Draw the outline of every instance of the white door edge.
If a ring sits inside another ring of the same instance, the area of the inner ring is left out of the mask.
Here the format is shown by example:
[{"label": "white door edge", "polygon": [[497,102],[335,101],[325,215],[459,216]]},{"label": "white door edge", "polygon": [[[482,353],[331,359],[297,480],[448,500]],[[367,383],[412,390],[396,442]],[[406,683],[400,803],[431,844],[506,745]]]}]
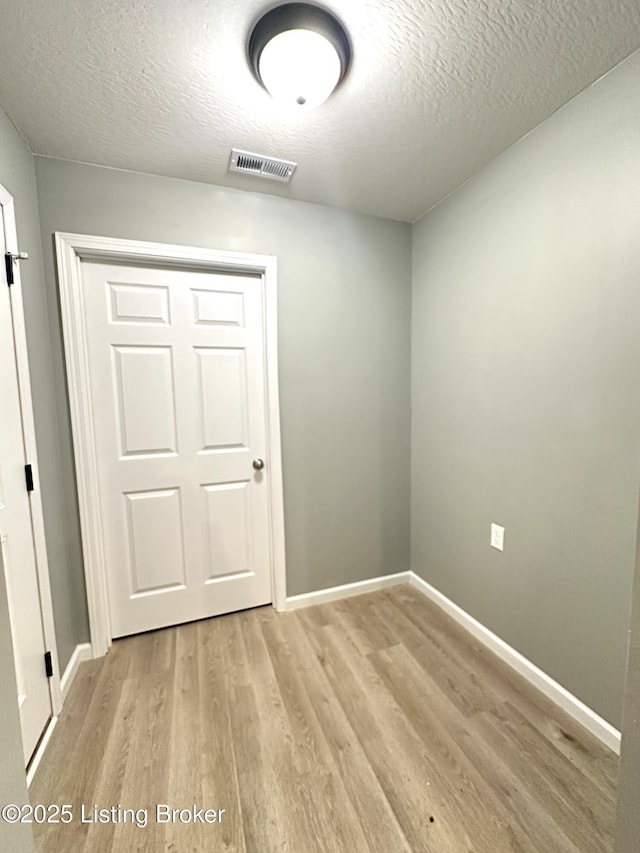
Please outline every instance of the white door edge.
[{"label": "white door edge", "polygon": [[[25,450],[33,468],[34,489],[30,494],[30,507],[33,529],[33,535],[44,637],[47,650],[50,651],[53,674],[49,681],[49,689],[53,716],[59,714],[62,707],[62,697],[50,582],[41,494],[40,490],[34,419],[21,287],[20,266],[18,261],[14,266],[14,282],[9,289],[13,317],[14,337]],[[18,253],[18,240],[13,196],[0,184],[0,201],[4,220],[6,251],[13,253]]]},{"label": "white door edge", "polygon": [[55,236],[58,275],[78,491],[88,610],[93,654],[97,657],[105,655],[111,644],[104,537],[98,485],[98,464],[90,394],[90,377],[81,265],[82,260],[146,262],[204,270],[241,272],[261,276],[264,288],[265,308],[265,360],[266,366],[268,447],[270,463],[269,496],[271,579],[273,605],[278,612],[286,610],[286,578],[283,492],[280,432],[277,347],[277,259],[272,256],[235,253],[194,247],[57,232]]}]

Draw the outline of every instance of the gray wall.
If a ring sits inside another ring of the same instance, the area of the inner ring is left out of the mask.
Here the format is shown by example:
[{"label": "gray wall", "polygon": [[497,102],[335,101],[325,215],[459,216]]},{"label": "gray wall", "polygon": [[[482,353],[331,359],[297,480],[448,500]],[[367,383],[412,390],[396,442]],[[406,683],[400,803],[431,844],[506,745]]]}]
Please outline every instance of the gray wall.
[{"label": "gray wall", "polygon": [[[66,231],[276,255],[279,263],[279,349],[288,593],[292,595],[409,569],[409,486],[410,226],[315,205],[184,181],[156,177],[36,157],[36,169],[52,336],[54,381],[63,441],[60,461],[65,492],[72,493],[74,480],[52,244],[53,232]],[[82,585],[80,564],[70,562],[68,583]]]},{"label": "gray wall", "polygon": [[[549,119],[421,219],[413,230],[412,523],[412,568],[615,725],[620,727],[640,472],[640,55],[636,53]],[[490,522],[506,526],[504,554],[488,547]]]},{"label": "gray wall", "polygon": [[621,761],[618,783],[616,853],[637,853],[640,843],[640,524],[639,522],[637,542],[635,579],[633,589],[633,601],[632,616],[629,634],[630,642],[624,704]]},{"label": "gray wall", "polygon": [[[0,683],[3,687],[0,696],[0,805],[11,803],[19,805],[29,803],[23,760],[23,751],[17,701],[17,691],[4,572],[0,552]],[[0,849],[8,853],[31,853],[35,850],[30,826],[26,824],[12,825],[0,821]]]},{"label": "gray wall", "polygon": [[79,570],[81,565],[77,516],[74,510],[72,490],[65,487],[60,464],[60,445],[51,359],[51,351],[47,305],[44,287],[40,233],[33,157],[23,139],[4,113],[0,109],[0,182],[14,197],[20,249],[29,252],[30,259],[21,263],[21,273],[40,477],[57,641],[61,667],[65,666],[79,637],[86,639],[88,634],[83,575],[77,571],[73,575],[68,569]]}]

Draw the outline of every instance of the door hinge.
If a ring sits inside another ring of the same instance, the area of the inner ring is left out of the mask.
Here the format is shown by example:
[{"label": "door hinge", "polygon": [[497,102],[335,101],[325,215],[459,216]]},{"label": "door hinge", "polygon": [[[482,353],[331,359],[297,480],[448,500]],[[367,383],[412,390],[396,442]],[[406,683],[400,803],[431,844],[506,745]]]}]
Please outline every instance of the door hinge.
[{"label": "door hinge", "polygon": [[25,467],[25,471],[26,487],[28,492],[34,491],[34,485],[33,472],[31,464],[27,464]]},{"label": "door hinge", "polygon": [[6,277],[8,286],[14,285],[14,262],[18,260],[27,260],[29,256],[27,252],[19,252],[17,253],[5,252],[5,261]]},{"label": "door hinge", "polygon": [[52,656],[50,651],[47,651],[44,656],[45,662],[46,677],[51,678],[53,675]]}]

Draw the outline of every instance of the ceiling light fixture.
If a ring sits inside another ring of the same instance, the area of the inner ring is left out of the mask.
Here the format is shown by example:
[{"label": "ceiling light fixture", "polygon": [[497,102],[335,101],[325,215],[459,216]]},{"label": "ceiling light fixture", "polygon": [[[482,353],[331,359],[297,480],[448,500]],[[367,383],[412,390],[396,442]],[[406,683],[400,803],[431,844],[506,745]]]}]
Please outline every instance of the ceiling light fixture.
[{"label": "ceiling light fixture", "polygon": [[257,80],[276,99],[292,105],[299,109],[310,109],[324,102],[346,75],[351,61],[351,48],[348,35],[344,27],[332,14],[320,7],[304,3],[288,3],[273,9],[260,18],[251,33],[248,45],[248,58]]}]

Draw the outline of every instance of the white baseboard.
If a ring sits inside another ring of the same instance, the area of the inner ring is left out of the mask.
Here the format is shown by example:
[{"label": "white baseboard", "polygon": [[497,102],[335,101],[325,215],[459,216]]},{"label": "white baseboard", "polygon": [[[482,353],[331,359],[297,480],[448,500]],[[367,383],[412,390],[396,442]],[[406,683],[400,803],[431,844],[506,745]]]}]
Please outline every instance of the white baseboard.
[{"label": "white baseboard", "polygon": [[410,585],[425,595],[474,636],[478,640],[559,706],[615,753],[620,754],[621,733],[566,689],[461,608],[413,572],[408,572]]},{"label": "white baseboard", "polygon": [[60,686],[63,704],[65,701],[72,683],[77,673],[78,668],[82,662],[92,659],[92,648],[90,643],[84,643],[76,646],[70,659],[60,680]]},{"label": "white baseboard", "polygon": [[287,607],[288,611],[310,606],[327,603],[341,599],[358,595],[409,582],[410,578],[410,572],[400,572],[395,574],[374,578],[299,595],[287,597]]},{"label": "white baseboard", "polygon": [[52,716],[49,721],[42,737],[39,742],[35,752],[30,762],[26,776],[27,788],[31,785],[38,767],[41,761],[54,729],[58,721],[58,716]]}]

